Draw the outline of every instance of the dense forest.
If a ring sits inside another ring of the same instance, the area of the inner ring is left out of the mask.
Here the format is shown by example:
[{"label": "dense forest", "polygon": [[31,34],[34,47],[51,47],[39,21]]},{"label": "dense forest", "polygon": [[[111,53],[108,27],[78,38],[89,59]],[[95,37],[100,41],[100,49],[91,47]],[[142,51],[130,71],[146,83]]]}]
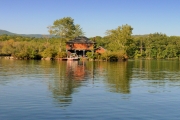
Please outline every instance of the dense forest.
[{"label": "dense forest", "polygon": [[[137,58],[150,59],[179,59],[180,55],[180,37],[178,36],[167,36],[166,34],[158,33],[151,33],[153,34],[143,35],[135,35],[131,36],[131,38],[126,40],[123,47],[124,47],[121,51],[126,55],[130,58],[137,59]],[[109,36],[102,37],[98,36],[96,36],[96,40],[97,46],[102,46],[110,52],[121,52],[115,47],[118,47],[118,44]],[[115,46],[111,45],[114,44]]]},{"label": "dense forest", "polygon": [[[118,27],[114,29],[106,31],[106,36],[102,37],[98,36],[91,37],[90,39],[95,40],[96,44],[94,50],[100,46],[106,49],[106,52],[102,54],[95,54],[91,56],[86,55],[94,59],[104,60],[108,60],[112,58],[116,58],[118,59],[124,57],[124,58],[135,59],[141,58],[142,59],[180,59],[180,36],[168,36],[165,34],[159,33],[155,33],[144,35],[132,35],[133,28],[129,25],[125,24],[127,25],[118,26]],[[67,17],[54,21],[53,25],[48,27],[49,33],[57,37],[50,37],[45,35],[41,38],[21,36],[19,35],[9,35],[5,34],[0,36],[0,56],[11,56],[18,59],[34,59],[51,58],[55,58],[53,59],[59,58],[66,57],[65,42],[75,37],[81,35],[85,35],[79,25],[75,25],[73,18]],[[91,55],[93,54],[88,54]]]},{"label": "dense forest", "polygon": [[[124,44],[123,49],[121,49],[117,43],[109,36],[102,37],[98,36],[91,38],[89,39],[93,39],[95,38],[96,46],[96,47],[101,46],[105,48],[107,52],[99,56],[103,59],[108,58],[112,56],[117,56],[118,58],[118,54],[122,55],[123,54],[128,56],[128,58],[134,58],[155,59],[178,59],[180,56],[180,37],[176,36],[166,36],[165,34],[157,33],[153,33],[155,34],[151,34],[142,36],[131,36],[131,39],[127,39],[127,40]],[[60,38],[54,38],[56,37],[50,38],[46,37],[40,38],[25,37],[13,35],[1,35],[0,38],[0,55],[7,55],[15,57],[19,59],[35,59],[48,58],[46,57],[53,58],[57,58],[64,57],[66,56],[65,49],[65,39],[62,43],[61,47],[62,51],[60,52],[59,53],[60,45]],[[95,59],[98,55],[94,55]]]}]

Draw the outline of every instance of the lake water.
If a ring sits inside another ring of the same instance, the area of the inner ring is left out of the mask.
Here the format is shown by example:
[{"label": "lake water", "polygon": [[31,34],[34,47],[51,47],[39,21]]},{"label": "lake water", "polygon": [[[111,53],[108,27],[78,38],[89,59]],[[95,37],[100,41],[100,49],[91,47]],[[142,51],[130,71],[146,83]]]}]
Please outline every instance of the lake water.
[{"label": "lake water", "polygon": [[180,61],[172,60],[130,60],[127,62],[96,62],[84,61],[86,62],[78,61],[36,61],[10,60],[0,59],[0,120],[46,120],[59,120],[70,119],[77,120],[81,119],[86,120],[93,119],[108,120],[112,119],[131,120],[180,120],[180,115],[179,113],[180,109]]}]

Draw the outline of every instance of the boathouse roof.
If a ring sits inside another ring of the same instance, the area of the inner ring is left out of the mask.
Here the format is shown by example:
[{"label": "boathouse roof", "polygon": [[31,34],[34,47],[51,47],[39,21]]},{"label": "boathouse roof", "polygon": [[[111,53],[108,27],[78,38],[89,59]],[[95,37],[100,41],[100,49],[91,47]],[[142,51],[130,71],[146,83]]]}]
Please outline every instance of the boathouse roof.
[{"label": "boathouse roof", "polygon": [[86,44],[91,43],[89,44],[94,44],[95,42],[91,40],[84,36],[79,36],[74,39],[70,40],[67,42],[65,43],[69,44],[73,43],[71,44],[76,43],[82,43]]}]

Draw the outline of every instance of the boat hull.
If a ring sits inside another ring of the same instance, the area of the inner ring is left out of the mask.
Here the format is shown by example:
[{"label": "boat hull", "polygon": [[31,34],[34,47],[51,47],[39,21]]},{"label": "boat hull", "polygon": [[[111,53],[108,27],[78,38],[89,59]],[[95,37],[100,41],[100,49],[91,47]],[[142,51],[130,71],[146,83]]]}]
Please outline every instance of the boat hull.
[{"label": "boat hull", "polygon": [[63,58],[64,61],[78,61],[80,59],[78,58]]}]

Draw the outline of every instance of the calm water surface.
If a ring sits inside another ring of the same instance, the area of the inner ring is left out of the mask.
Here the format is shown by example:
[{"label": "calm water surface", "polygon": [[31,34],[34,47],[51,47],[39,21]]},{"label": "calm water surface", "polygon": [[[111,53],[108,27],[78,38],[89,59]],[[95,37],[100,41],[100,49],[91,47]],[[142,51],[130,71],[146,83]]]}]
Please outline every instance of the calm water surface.
[{"label": "calm water surface", "polygon": [[155,60],[137,60],[125,62],[91,62],[73,61],[69,62],[63,61],[32,61],[10,60],[0,59],[0,120],[28,120],[53,119],[51,120],[68,119],[78,120],[81,119],[98,119],[107,120],[111,119],[148,120],[180,120],[179,110],[180,111],[180,66],[179,61],[169,61],[163,60],[159,61]]}]

